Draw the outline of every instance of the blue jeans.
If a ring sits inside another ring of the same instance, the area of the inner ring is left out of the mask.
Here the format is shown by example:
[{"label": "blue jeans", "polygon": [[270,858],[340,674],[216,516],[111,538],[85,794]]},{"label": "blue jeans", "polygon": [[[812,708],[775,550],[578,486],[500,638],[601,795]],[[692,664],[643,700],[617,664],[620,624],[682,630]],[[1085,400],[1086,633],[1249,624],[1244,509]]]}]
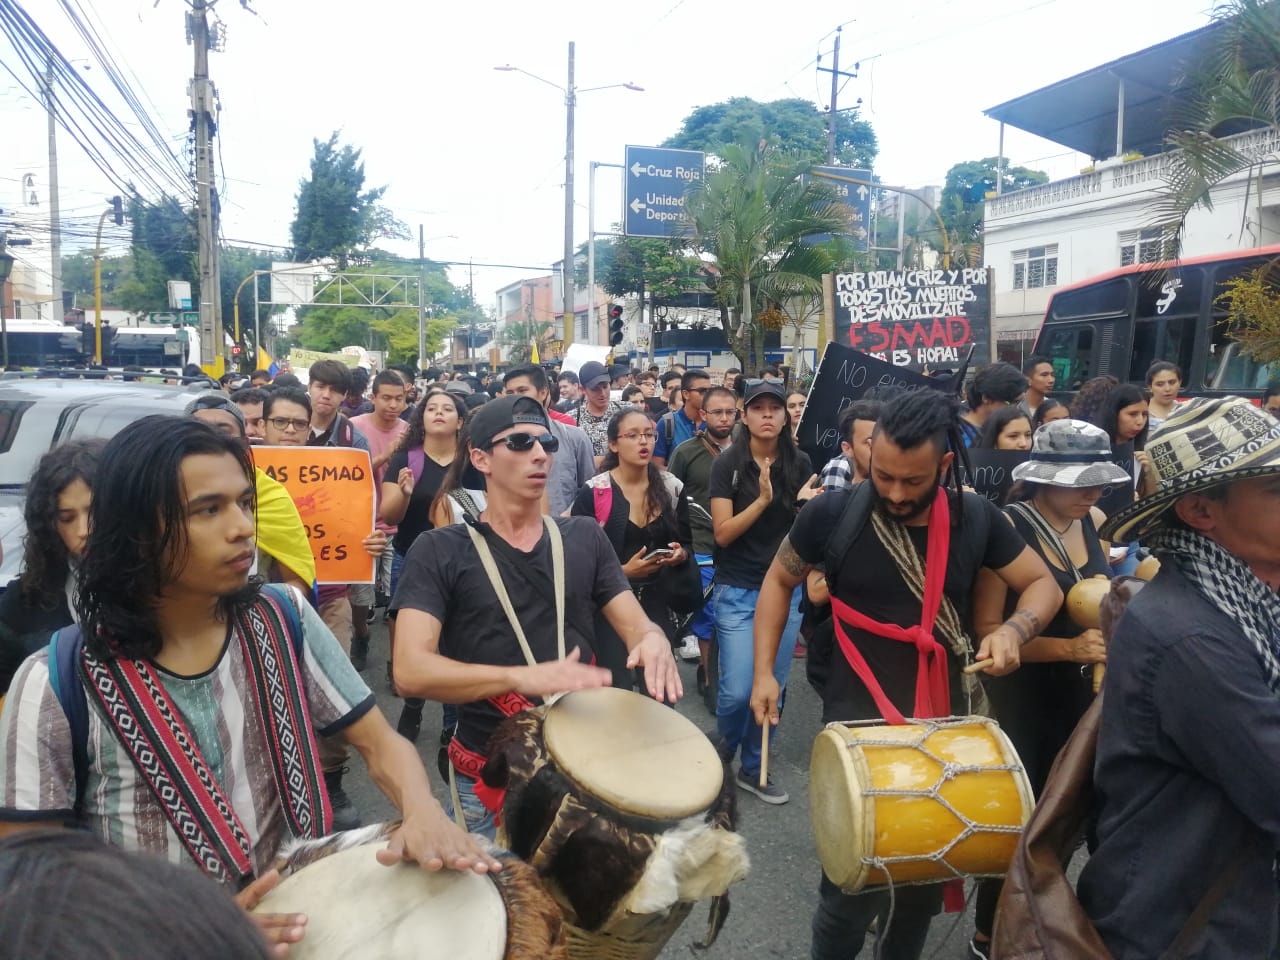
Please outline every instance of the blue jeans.
[{"label": "blue jeans", "polygon": [[390,579],[389,596],[394,597],[395,593],[397,589],[405,558],[404,554],[393,548],[390,571]]},{"label": "blue jeans", "polygon": [[[454,774],[464,818],[469,832],[481,834],[492,842],[496,842],[496,828],[495,817],[475,795],[474,788],[476,780],[455,770]],[[451,819],[455,819],[451,790],[446,805],[446,812]]]},{"label": "blue jeans", "polygon": [[[749,703],[754,675],[753,624],[760,591],[718,584],[713,594],[719,661],[719,682],[716,713],[718,733],[722,743],[723,757],[730,762],[741,747],[741,771],[746,777],[758,777],[761,761],[761,729],[752,716]],[[773,667],[780,690],[786,686],[801,620],[799,604],[801,594],[799,586],[792,594],[789,612]],[[777,728],[770,732],[771,744]]]},{"label": "blue jeans", "polygon": [[[714,599],[710,599],[694,614],[689,624],[689,631],[700,640],[706,641],[711,639],[714,622]],[[713,559],[712,555],[695,553],[695,559],[699,567],[701,578],[701,583],[704,594],[714,575]]]}]

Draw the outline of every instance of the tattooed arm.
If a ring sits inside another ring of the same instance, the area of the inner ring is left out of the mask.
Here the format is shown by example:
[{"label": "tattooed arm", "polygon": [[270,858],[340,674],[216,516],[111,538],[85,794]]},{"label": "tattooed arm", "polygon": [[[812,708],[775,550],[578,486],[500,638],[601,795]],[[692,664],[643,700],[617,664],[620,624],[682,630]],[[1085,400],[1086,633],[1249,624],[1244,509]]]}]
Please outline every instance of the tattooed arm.
[{"label": "tattooed arm", "polygon": [[772,670],[788,616],[793,592],[805,579],[812,566],[800,558],[788,537],[783,539],[761,585],[754,620],[754,653],[755,675],[751,698],[751,708],[761,726],[767,721],[777,724],[779,689]]},{"label": "tattooed arm", "polygon": [[[976,659],[991,661],[985,672],[995,675],[1003,675],[1017,669],[1023,657],[1023,644],[1037,637],[1043,624],[1051,621],[1063,602],[1062,592],[1041,557],[1029,547],[1025,547],[1011,563],[991,572],[984,570],[979,582],[979,595],[975,604],[975,623],[983,637]],[[1003,609],[1003,592],[995,589],[1001,585],[1018,594],[1015,613],[1002,623],[992,627],[993,617],[983,613],[992,609]],[[988,590],[999,595],[999,606],[983,603],[982,594]]]}]

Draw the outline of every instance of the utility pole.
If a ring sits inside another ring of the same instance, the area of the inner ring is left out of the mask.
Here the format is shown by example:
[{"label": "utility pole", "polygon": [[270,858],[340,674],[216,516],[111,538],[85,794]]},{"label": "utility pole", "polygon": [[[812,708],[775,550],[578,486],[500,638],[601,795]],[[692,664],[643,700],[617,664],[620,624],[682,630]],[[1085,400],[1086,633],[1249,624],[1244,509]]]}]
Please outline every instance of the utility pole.
[{"label": "utility pole", "polygon": [[836,27],[832,64],[830,68],[821,66],[819,61],[818,71],[832,73],[827,139],[827,150],[826,161],[828,165],[834,165],[835,161],[839,82],[841,77],[852,79],[856,78],[858,65],[856,64],[853,72],[842,72],[839,68],[839,59],[842,31],[842,27]]},{"label": "utility pole", "polygon": [[418,357],[416,366],[420,371],[425,363],[426,329],[426,305],[425,292],[426,276],[424,226],[420,223],[419,232],[419,261],[420,271],[419,276],[418,319]]},{"label": "utility pole", "polygon": [[199,271],[199,323],[202,365],[219,375],[222,371],[221,302],[218,275],[217,217],[214,203],[211,119],[214,95],[208,72],[208,57],[211,41],[207,14],[211,5],[208,0],[191,0],[191,8],[187,16],[188,38],[194,49],[194,74],[190,92],[195,135],[195,170],[197,194],[197,228]]},{"label": "utility pole", "polygon": [[51,276],[53,311],[54,320],[61,322],[65,313],[63,298],[61,252],[60,207],[56,139],[56,107],[53,88],[54,76],[54,54],[51,50],[47,56],[45,83],[48,130],[49,192]]},{"label": "utility pole", "polygon": [[563,288],[563,311],[564,315],[562,345],[562,355],[573,342],[575,333],[573,239],[574,194],[574,117],[576,102],[576,90],[574,84],[575,43],[568,41],[568,73],[565,97],[567,118],[566,125],[565,221],[564,233]]}]

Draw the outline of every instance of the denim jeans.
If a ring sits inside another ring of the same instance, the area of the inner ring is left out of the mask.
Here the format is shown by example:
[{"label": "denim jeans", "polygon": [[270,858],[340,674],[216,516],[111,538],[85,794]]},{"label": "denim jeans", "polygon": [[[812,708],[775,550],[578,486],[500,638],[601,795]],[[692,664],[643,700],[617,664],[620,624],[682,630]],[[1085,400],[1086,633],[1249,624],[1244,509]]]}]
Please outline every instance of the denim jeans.
[{"label": "denim jeans", "polygon": [[[713,593],[719,661],[719,682],[716,713],[718,730],[724,758],[730,761],[741,747],[741,770],[745,776],[758,777],[761,761],[761,729],[752,716],[749,703],[754,675],[754,653],[753,626],[760,591],[718,584]],[[792,595],[789,611],[773,668],[780,690],[786,686],[801,620],[799,609],[800,587]],[[770,732],[770,743],[777,731]]]},{"label": "denim jeans", "polygon": [[[474,790],[476,779],[455,771],[454,772],[460,802],[468,831],[482,835],[492,842],[496,842],[496,826],[494,813],[488,810],[476,796]],[[451,790],[445,810],[451,819],[455,819],[452,798]]]},{"label": "denim jeans", "polygon": [[[688,627],[689,631],[700,640],[706,641],[711,639],[714,622],[714,598],[710,599],[694,613]],[[713,558],[710,554],[695,554],[695,559],[699,567],[701,578],[701,585],[704,592],[714,576]]]},{"label": "denim jeans", "polygon": [[893,916],[888,918],[891,900],[890,894],[885,888],[853,895],[846,895],[823,875],[819,892],[819,903],[812,922],[811,960],[853,960],[862,948],[871,922],[879,916],[882,945],[878,956],[884,960],[919,960],[924,949],[932,917],[941,910],[944,889],[941,884],[895,887],[892,898]]}]

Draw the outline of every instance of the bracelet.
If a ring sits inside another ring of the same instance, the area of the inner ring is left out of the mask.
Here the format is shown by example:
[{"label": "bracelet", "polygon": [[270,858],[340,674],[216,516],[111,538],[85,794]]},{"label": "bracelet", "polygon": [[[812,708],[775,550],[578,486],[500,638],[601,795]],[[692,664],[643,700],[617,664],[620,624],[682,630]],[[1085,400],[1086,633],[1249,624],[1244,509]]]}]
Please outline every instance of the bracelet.
[{"label": "bracelet", "polygon": [[1028,632],[1018,623],[1010,619],[1002,623],[1001,626],[1009,628],[1018,635],[1021,645],[1025,645],[1030,639]]}]

